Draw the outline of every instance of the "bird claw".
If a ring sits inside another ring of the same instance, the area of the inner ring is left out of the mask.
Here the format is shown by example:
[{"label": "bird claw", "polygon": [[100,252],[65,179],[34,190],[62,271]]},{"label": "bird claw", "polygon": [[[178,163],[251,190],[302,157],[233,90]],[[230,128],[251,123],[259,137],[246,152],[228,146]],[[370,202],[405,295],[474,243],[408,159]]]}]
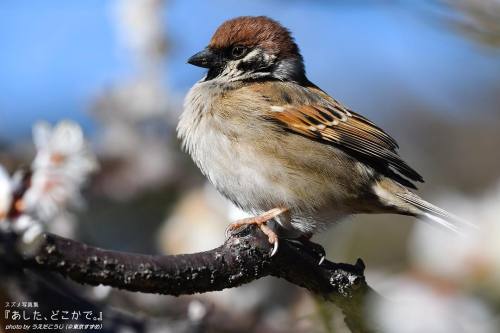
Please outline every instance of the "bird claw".
[{"label": "bird claw", "polygon": [[273,248],[270,254],[270,257],[272,257],[277,253],[278,249],[278,238],[276,238],[273,244]]}]

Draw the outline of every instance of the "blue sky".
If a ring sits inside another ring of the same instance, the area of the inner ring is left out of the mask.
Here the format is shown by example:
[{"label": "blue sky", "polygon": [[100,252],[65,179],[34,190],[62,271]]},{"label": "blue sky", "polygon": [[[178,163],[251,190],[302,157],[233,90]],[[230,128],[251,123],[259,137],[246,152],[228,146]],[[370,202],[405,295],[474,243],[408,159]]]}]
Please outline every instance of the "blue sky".
[{"label": "blue sky", "polygon": [[[237,5],[232,0],[192,1],[170,0],[167,5],[165,25],[173,48],[167,61],[167,86],[179,97],[204,73],[201,69],[186,65],[185,59],[204,46],[217,26],[225,19],[241,15],[268,15],[277,19],[292,30],[302,50],[310,79],[356,110],[375,118],[384,116],[383,106],[389,106],[393,90],[404,91],[416,96],[423,96],[445,112],[460,112],[475,105],[485,98],[493,98],[480,90],[497,81],[500,74],[499,54],[481,47],[456,35],[453,31],[422,15],[412,5],[375,5],[373,1],[239,1]],[[40,119],[54,121],[63,118],[76,119],[88,130],[93,127],[92,120],[86,113],[93,96],[133,72],[130,54],[118,40],[112,12],[115,1],[92,0],[78,1],[25,1],[5,0],[0,3],[0,120],[0,137],[11,138],[28,135],[33,122]]]}]

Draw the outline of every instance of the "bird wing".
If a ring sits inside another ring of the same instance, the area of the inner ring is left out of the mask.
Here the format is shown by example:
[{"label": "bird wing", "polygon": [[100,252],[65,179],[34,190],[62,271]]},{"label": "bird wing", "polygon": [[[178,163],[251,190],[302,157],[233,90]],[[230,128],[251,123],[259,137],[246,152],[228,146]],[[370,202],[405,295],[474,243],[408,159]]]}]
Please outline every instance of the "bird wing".
[{"label": "bird wing", "polygon": [[[411,181],[423,182],[423,178],[402,159],[397,152],[398,144],[393,138],[372,122],[364,117],[348,109],[324,92],[312,84],[308,86],[299,86],[295,84],[295,87],[280,85],[281,93],[279,99],[273,98],[268,98],[269,101],[277,103],[270,108],[269,119],[277,122],[283,129],[323,143],[332,145],[341,149],[352,156],[370,165],[375,169],[396,180],[406,186],[415,188],[414,184],[400,176],[408,177]],[[261,87],[261,94],[265,94],[266,89]],[[294,101],[292,96],[297,96],[297,101]]]}]

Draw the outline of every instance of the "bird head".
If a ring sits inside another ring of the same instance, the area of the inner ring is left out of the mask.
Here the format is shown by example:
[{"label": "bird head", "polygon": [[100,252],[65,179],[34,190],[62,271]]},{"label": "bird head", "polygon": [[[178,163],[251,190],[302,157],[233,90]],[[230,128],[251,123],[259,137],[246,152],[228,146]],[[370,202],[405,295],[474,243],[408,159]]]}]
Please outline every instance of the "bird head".
[{"label": "bird head", "polygon": [[243,16],[226,21],[217,29],[206,48],[188,59],[189,64],[209,69],[205,81],[216,79],[229,81],[252,80],[267,78],[276,79],[284,81],[288,80],[297,81],[302,80],[305,76],[303,60],[298,47],[288,30],[276,21],[264,16]]}]

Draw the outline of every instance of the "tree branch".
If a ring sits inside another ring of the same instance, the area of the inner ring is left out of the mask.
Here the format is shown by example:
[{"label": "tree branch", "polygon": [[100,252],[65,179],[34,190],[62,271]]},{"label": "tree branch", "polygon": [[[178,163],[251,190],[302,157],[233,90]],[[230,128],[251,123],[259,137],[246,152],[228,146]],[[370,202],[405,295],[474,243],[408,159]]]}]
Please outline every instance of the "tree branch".
[{"label": "tree branch", "polygon": [[167,256],[134,254],[105,250],[51,234],[44,234],[40,246],[34,255],[22,259],[24,264],[32,268],[53,271],[80,283],[95,285],[101,284],[130,291],[171,295],[177,295],[200,293],[236,287],[268,275],[285,279],[331,301],[341,308],[345,316],[345,320],[352,332],[375,332],[364,316],[364,304],[367,296],[376,294],[366,283],[363,263],[359,258],[355,265],[339,264],[325,260],[319,265],[323,249],[318,245],[309,241],[301,242],[281,239],[279,250],[275,256],[270,257],[271,246],[264,234],[251,226],[238,233],[231,235],[222,246],[206,252]]}]

